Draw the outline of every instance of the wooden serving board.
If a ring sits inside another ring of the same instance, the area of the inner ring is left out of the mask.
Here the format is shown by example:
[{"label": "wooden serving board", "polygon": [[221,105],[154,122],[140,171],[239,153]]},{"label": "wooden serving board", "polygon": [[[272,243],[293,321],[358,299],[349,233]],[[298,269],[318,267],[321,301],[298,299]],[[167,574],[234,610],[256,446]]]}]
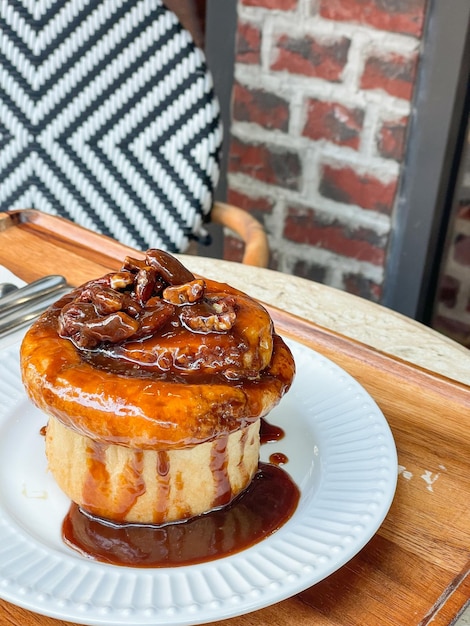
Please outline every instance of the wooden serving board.
[{"label": "wooden serving board", "polygon": [[[260,626],[270,624],[281,626],[422,626],[446,626],[452,623],[470,598],[470,387],[416,367],[275,308],[268,307],[279,332],[309,346],[338,364],[360,382],[376,401],[387,418],[396,442],[400,467],[396,495],[388,515],[377,533],[355,558],[325,580],[289,599],[259,611],[218,623],[233,626]],[[0,263],[28,282],[50,272],[63,274],[74,285],[118,267],[125,254],[137,255],[135,251],[60,219],[30,210],[0,215]],[[0,624],[19,626],[53,626],[66,623],[29,612],[0,600]]]}]

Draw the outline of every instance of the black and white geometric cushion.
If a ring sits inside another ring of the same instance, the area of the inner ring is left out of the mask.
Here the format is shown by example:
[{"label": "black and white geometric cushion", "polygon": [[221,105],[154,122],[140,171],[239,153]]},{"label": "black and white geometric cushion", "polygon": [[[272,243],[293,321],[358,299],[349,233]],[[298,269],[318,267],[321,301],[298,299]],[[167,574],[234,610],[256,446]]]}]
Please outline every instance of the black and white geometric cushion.
[{"label": "black and white geometric cushion", "polygon": [[111,236],[127,245],[141,249],[157,247],[174,252],[185,252],[190,239],[204,237],[204,222],[208,219],[218,178],[222,131],[218,104],[204,56],[175,15],[157,0],[0,0],[0,210],[32,208],[66,217],[88,228]]}]

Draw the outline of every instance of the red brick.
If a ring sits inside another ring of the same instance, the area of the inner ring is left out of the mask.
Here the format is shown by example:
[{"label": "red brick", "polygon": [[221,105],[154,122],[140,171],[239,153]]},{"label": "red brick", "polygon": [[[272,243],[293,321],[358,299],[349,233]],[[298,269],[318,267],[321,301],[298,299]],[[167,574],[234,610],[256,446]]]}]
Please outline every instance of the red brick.
[{"label": "red brick", "polygon": [[280,11],[288,11],[296,9],[298,0],[241,0],[241,4],[247,6],[251,6],[262,7],[268,9]]},{"label": "red brick", "polygon": [[277,146],[243,142],[235,138],[232,138],[229,155],[229,171],[244,174],[266,183],[294,190],[299,190],[301,182],[301,163],[298,153]]},{"label": "red brick", "polygon": [[366,60],[364,71],[361,80],[361,88],[367,90],[381,89],[393,96],[404,99],[411,100],[416,73],[417,55],[405,56],[394,53],[390,53],[383,56],[373,55]]},{"label": "red brick", "polygon": [[227,202],[252,213],[271,214],[273,207],[273,202],[271,199],[264,197],[254,197],[246,195],[233,189],[229,189],[227,195]]},{"label": "red brick", "polygon": [[466,220],[470,220],[470,204],[469,202],[465,200],[466,201],[462,201],[458,209],[458,218],[461,219]]},{"label": "red brick", "polygon": [[438,291],[437,300],[449,308],[454,308],[456,304],[459,290],[460,286],[460,282],[454,277],[448,275],[444,275],[441,279]]},{"label": "red brick", "polygon": [[326,268],[318,264],[313,263],[309,263],[304,260],[300,260],[294,264],[293,273],[296,276],[317,282],[321,283],[325,283],[326,279]]},{"label": "red brick", "polygon": [[303,129],[302,134],[314,140],[318,140],[325,139],[334,143],[351,147],[351,148],[358,149],[360,142],[360,134],[362,130],[364,117],[364,111],[359,108],[349,108],[338,103],[332,102],[326,102],[315,99],[309,99],[307,107],[307,118]]},{"label": "red brick", "polygon": [[289,103],[285,100],[274,94],[268,92],[262,89],[251,89],[240,84],[241,83],[235,83],[232,95],[233,104],[232,109],[233,117],[235,120],[255,123],[259,125],[271,130],[280,130],[284,132],[288,131],[289,115]]},{"label": "red brick", "polygon": [[387,0],[387,2],[380,0],[320,0],[319,10],[322,17],[336,21],[346,21],[358,24],[372,26],[381,30],[412,35],[420,37],[422,33],[425,13],[426,0]]},{"label": "red brick", "polygon": [[379,131],[377,143],[378,152],[382,157],[392,159],[401,162],[404,155],[406,134],[409,117],[405,116],[397,120],[384,122]]},{"label": "red brick", "polygon": [[460,320],[457,320],[440,315],[437,315],[432,322],[432,327],[439,332],[447,336],[466,347],[470,348],[470,324]]},{"label": "red brick", "polygon": [[271,69],[278,71],[287,71],[291,73],[326,79],[332,82],[339,82],[347,60],[351,41],[345,37],[335,39],[321,40],[310,37],[296,38],[285,35],[281,35],[275,43],[277,54],[275,59],[271,64]]},{"label": "red brick", "polygon": [[323,168],[320,184],[320,193],[324,196],[339,202],[357,205],[364,209],[377,211],[382,213],[391,214],[397,186],[397,179],[387,184],[370,174],[361,174],[348,167],[335,168],[327,165]]},{"label": "red brick", "polygon": [[227,202],[250,213],[253,217],[259,221],[262,226],[266,229],[265,224],[265,217],[271,213],[273,208],[273,201],[265,197],[251,197],[233,190],[229,189],[227,193]]},{"label": "red brick", "polygon": [[230,235],[224,237],[223,255],[223,259],[225,260],[237,262],[242,262],[244,251],[244,243],[239,239]]},{"label": "red brick", "polygon": [[252,64],[260,64],[261,33],[260,29],[255,26],[248,23],[239,23],[237,31],[236,54],[236,60],[241,63]]},{"label": "red brick", "polygon": [[384,265],[386,241],[371,230],[364,228],[352,228],[342,223],[338,220],[334,220],[330,223],[317,216],[314,210],[294,207],[289,207],[284,226],[284,237],[297,243],[317,246],[347,257],[381,266]]},{"label": "red brick", "polygon": [[460,234],[455,237],[453,248],[454,252],[454,258],[456,262],[462,265],[470,267],[470,236]]},{"label": "red brick", "polygon": [[347,292],[375,302],[380,302],[382,295],[382,285],[378,284],[371,280],[360,274],[351,274],[344,276],[344,287]]}]

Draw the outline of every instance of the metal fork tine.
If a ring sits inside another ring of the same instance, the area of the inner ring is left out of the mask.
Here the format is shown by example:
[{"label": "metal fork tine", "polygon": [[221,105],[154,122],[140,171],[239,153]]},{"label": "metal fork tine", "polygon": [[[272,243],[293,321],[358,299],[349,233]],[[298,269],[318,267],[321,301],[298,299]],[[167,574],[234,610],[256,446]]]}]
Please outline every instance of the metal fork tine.
[{"label": "metal fork tine", "polygon": [[16,307],[31,303],[38,299],[57,292],[66,285],[66,280],[63,276],[57,275],[50,275],[39,279],[28,284],[4,296],[0,301],[0,316],[2,316]]},{"label": "metal fork tine", "polygon": [[2,315],[0,319],[0,338],[19,329],[33,322],[54,302],[71,290],[68,286],[53,292],[44,297],[37,298],[33,301],[25,303],[18,307],[9,310],[7,314]]}]

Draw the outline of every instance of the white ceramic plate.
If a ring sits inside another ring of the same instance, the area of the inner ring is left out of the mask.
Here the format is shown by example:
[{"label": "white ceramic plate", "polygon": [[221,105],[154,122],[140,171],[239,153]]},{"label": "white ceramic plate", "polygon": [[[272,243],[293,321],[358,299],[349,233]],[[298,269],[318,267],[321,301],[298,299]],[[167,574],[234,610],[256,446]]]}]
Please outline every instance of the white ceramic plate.
[{"label": "white ceramic plate", "polygon": [[0,597],[35,612],[85,625],[185,625],[206,623],[250,612],[287,598],[318,582],[342,566],[360,550],[377,531],[392,502],[397,480],[397,461],[395,445],[386,420],[374,401],[359,384],[335,364],[299,343],[289,341],[296,361],[297,373],[293,387],[269,417],[269,421],[282,427],[287,434],[283,440],[262,446],[262,460],[267,460],[272,452],[283,452],[290,460],[285,466],[301,490],[301,498],[295,514],[281,529],[258,544],[238,554],[204,564],[174,568],[134,569],[103,564],[85,559],[64,545],[61,539],[61,524],[70,504],[46,471],[43,438],[39,432],[45,421],[43,415],[29,403],[19,377],[18,342],[0,350]]}]

